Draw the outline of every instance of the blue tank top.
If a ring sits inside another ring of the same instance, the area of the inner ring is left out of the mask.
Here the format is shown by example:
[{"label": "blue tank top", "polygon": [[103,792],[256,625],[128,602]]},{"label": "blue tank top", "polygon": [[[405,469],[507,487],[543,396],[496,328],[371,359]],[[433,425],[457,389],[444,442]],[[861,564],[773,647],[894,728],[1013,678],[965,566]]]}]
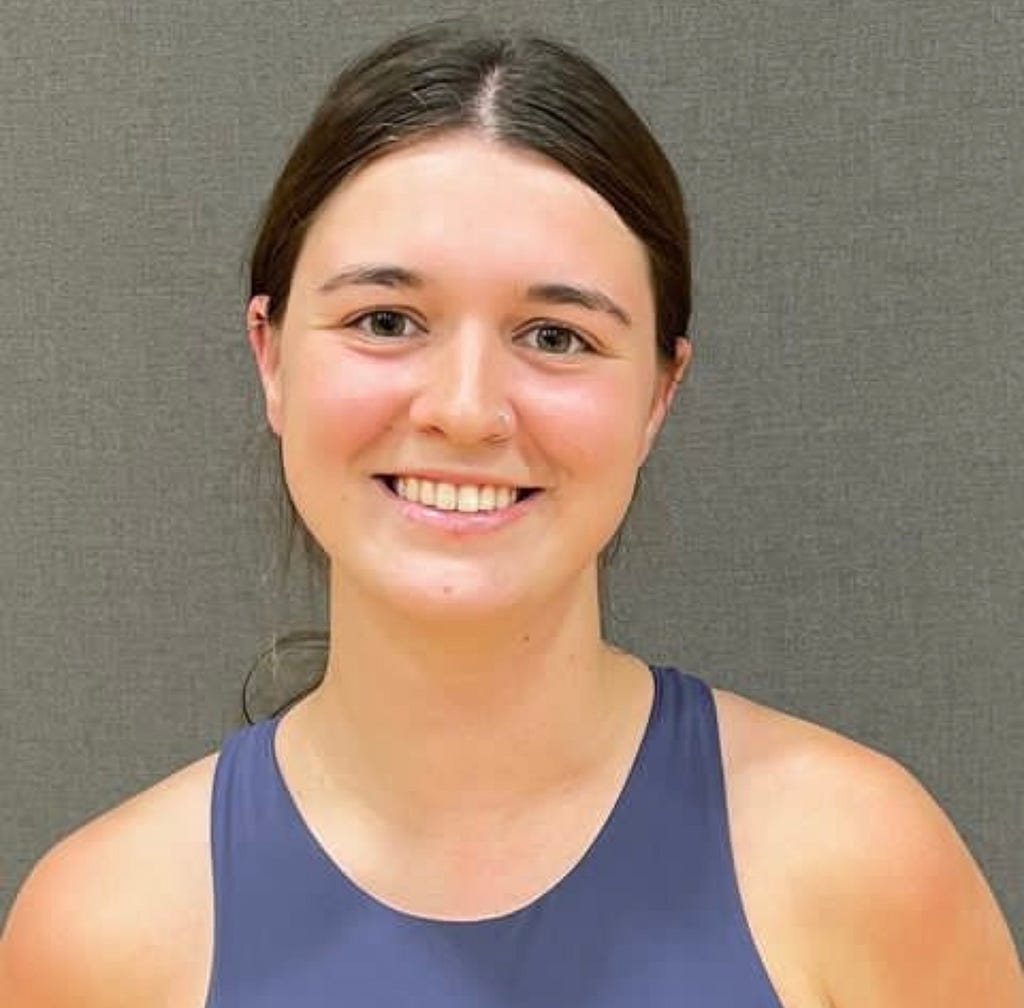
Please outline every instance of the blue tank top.
[{"label": "blue tank top", "polygon": [[213,965],[206,1008],[618,1008],[781,1008],[754,944],[740,900],[730,847],[716,713],[712,693],[701,680],[672,668],[652,667],[655,697],[641,744],[613,810],[581,860],[554,886],[528,905],[504,916],[468,921],[431,920],[390,908],[360,888],[332,861],[307,827],[284,782],[273,748],[278,717],[235,731],[223,744],[214,775],[211,831],[215,918]]}]

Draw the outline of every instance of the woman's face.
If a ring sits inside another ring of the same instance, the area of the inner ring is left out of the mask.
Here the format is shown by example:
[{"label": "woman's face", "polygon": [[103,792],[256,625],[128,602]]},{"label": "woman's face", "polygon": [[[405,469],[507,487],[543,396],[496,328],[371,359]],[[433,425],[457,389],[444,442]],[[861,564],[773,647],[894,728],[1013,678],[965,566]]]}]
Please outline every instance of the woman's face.
[{"label": "woman's face", "polygon": [[[580,585],[625,514],[637,473],[663,417],[673,388],[671,372],[656,362],[654,305],[645,250],[605,200],[562,168],[544,158],[464,133],[427,140],[384,156],[345,180],[319,210],[295,267],[285,316],[275,331],[263,324],[265,298],[250,304],[250,335],[266,393],[268,421],[281,440],[287,484],[300,514],[331,559],[332,584],[423,614],[456,608],[476,614],[543,600]],[[585,305],[569,287],[593,294]],[[681,368],[690,345],[679,341]]]}]

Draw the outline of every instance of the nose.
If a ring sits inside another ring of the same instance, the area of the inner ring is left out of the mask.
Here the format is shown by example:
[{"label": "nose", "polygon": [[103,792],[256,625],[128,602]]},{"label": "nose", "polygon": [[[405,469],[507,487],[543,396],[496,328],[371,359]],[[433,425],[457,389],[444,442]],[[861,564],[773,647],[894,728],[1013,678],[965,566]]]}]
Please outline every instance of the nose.
[{"label": "nose", "polygon": [[492,331],[480,326],[465,326],[440,336],[424,357],[425,364],[410,412],[412,423],[421,431],[443,434],[451,442],[467,446],[506,440],[512,431],[514,411],[509,406],[505,356],[500,338]]}]

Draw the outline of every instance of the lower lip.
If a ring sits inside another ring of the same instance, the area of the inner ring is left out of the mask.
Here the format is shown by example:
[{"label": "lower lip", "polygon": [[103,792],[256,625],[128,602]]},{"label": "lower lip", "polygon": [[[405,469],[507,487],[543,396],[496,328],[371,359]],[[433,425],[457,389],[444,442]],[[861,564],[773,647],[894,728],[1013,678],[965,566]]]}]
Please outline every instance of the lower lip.
[{"label": "lower lip", "polygon": [[493,531],[512,524],[528,513],[543,491],[539,491],[507,507],[488,511],[462,512],[455,510],[446,511],[405,500],[396,494],[380,479],[373,479],[381,491],[396,507],[402,517],[411,522],[454,535],[471,535]]}]

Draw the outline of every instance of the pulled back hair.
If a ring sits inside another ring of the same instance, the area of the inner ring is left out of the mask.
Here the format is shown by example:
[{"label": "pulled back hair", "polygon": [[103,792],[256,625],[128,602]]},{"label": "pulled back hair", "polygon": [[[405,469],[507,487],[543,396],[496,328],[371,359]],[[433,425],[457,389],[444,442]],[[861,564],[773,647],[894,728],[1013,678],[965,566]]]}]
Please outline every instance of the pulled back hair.
[{"label": "pulled back hair", "polygon": [[[426,24],[394,38],[348,65],[332,83],[286,163],[265,206],[250,259],[250,294],[269,296],[268,320],[277,326],[283,321],[293,274],[306,235],[322,204],[349,174],[402,147],[446,133],[473,132],[507,146],[546,155],[603,197],[646,248],[654,299],[658,358],[665,367],[673,364],[676,338],[688,337],[691,308],[691,273],[689,231],[682,195],[673,167],[641,118],[592,61],[567,46],[537,35],[486,27],[472,17]],[[285,566],[298,530],[308,559],[320,571],[326,570],[327,557],[306,528],[282,479],[287,536]],[[305,632],[274,641],[254,667],[288,647],[325,652],[326,634]],[[288,706],[315,688],[317,681],[283,706]],[[618,535],[602,554],[603,563],[614,550]],[[243,689],[243,713],[250,718]]]}]

